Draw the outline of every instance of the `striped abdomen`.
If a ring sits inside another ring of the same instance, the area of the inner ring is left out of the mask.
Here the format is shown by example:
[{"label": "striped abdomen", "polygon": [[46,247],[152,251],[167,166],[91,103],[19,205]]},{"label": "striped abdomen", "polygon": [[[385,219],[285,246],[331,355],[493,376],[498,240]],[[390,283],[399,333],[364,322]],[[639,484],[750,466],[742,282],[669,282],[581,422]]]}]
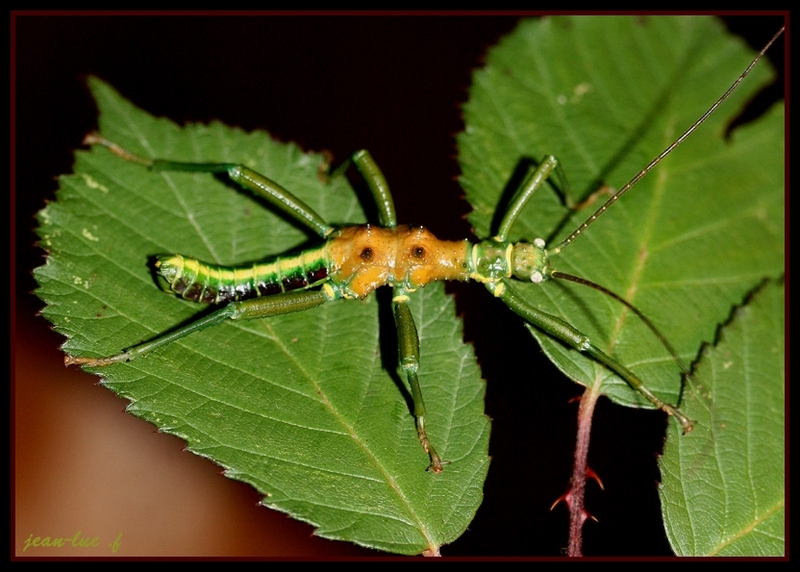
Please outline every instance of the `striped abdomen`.
[{"label": "striped abdomen", "polygon": [[313,287],[326,281],[329,275],[326,259],[326,243],[318,247],[303,251],[295,255],[278,257],[267,262],[234,268],[208,264],[178,254],[159,256],[155,265],[159,278],[160,285],[165,291],[176,294],[185,299],[197,302],[219,304]]}]

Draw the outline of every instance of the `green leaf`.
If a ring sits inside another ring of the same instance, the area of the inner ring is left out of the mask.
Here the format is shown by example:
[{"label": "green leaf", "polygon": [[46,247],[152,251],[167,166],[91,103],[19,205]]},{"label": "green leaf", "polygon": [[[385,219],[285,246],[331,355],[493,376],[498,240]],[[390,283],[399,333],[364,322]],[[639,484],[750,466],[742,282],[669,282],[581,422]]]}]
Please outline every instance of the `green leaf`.
[{"label": "green leaf", "polygon": [[785,456],[784,421],[785,399],[784,323],[785,309],[783,283],[769,283],[735,313],[730,323],[721,331],[720,342],[704,351],[693,382],[688,389],[684,409],[698,424],[691,439],[670,438],[660,461],[663,478],[660,492],[667,533],[674,550],[678,555],[765,556],[783,556],[785,552]]},{"label": "green leaf", "polygon": [[[573,195],[584,201],[605,184],[618,190],[707,110],[748,65],[754,55],[740,40],[728,36],[715,19],[691,17],[570,17],[526,21],[488,53],[486,67],[476,72],[464,112],[466,131],[457,138],[463,185],[473,209],[469,219],[481,238],[496,231],[495,211],[514,192],[527,165],[553,153],[562,164]],[[693,134],[563,252],[550,258],[554,268],[599,283],[630,301],[655,323],[687,364],[695,360],[703,343],[713,341],[717,327],[762,279],[782,275],[784,262],[784,107],[776,106],[757,122],[736,128],[726,141],[726,127],[772,74],[766,61],[761,61],[731,97]],[[666,402],[678,403],[682,386],[679,368],[656,337],[625,307],[603,294],[579,285],[551,280],[541,285],[521,284],[515,288],[529,303],[574,325],[607,353],[626,365]],[[558,244],[602,203],[572,212],[546,184],[530,201],[512,231],[511,240],[544,238],[550,246]],[[532,331],[546,353],[568,377],[588,387],[601,382],[603,392],[617,403],[639,407],[653,407],[620,378],[586,357],[536,330]]]},{"label": "green leaf", "polygon": [[[488,463],[489,422],[483,413],[484,386],[471,347],[462,344],[462,325],[440,283],[413,294],[411,304],[422,344],[420,379],[426,403],[428,434],[441,456],[452,463],[439,475],[425,471],[429,461],[417,438],[409,391],[397,373],[397,345],[387,298],[372,297],[362,302],[336,302],[307,312],[215,327],[189,336],[133,362],[94,369],[109,389],[130,400],[128,411],[187,441],[187,449],[224,467],[226,476],[250,483],[264,495],[263,504],[315,525],[318,535],[403,554],[434,552],[463,533],[480,505]],[[57,200],[39,213],[41,245],[49,252],[45,265],[37,269],[38,295],[48,304],[42,313],[68,338],[62,349],[70,355],[103,357],[193,320],[203,308],[160,292],[152,277],[152,256],[176,252],[210,262],[228,265],[260,260],[319,240],[269,210],[263,203],[223,179],[206,174],[151,173],[98,147],[76,153],[75,173],[61,178]],[[165,119],[155,119],[126,102],[109,86],[95,79],[89,81],[100,110],[100,131],[105,137],[141,156],[188,161],[241,162],[279,181],[334,225],[364,222],[365,216],[344,176],[326,185],[318,179],[322,155],[306,154],[293,144],[278,143],[262,132],[247,133],[217,123],[179,127]]]}]

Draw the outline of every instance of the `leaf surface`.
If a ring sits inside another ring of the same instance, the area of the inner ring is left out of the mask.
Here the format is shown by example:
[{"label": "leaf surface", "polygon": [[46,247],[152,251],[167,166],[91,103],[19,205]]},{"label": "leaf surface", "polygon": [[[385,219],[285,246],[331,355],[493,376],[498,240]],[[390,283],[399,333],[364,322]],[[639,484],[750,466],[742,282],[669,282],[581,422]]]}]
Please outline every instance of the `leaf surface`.
[{"label": "leaf surface", "polygon": [[[618,190],[702,115],[750,63],[754,55],[737,39],[727,36],[714,18],[656,17],[643,18],[575,17],[524,22],[488,54],[486,67],[476,73],[465,110],[466,131],[458,139],[463,186],[474,210],[469,218],[479,237],[493,236],[500,220],[495,211],[507,204],[528,168],[550,153],[559,159],[577,203],[588,200],[605,185]],[[737,308],[768,279],[778,279],[784,274],[784,106],[776,105],[756,121],[726,131],[745,104],[772,75],[763,59],[726,102],[696,131],[571,244],[550,259],[554,268],[601,284],[635,305],[660,329],[686,364],[693,364]],[[660,342],[631,311],[609,297],[580,285],[552,280],[541,285],[521,284],[515,288],[533,306],[563,319],[590,337],[594,344],[636,373],[665,402],[679,404],[696,424],[695,432],[681,437],[677,423],[670,423],[661,496],[666,528],[677,554],[783,554],[783,324],[775,317],[782,306],[783,294],[769,293],[772,316],[759,329],[742,324],[744,339],[719,349],[724,356],[698,369],[686,390],[678,367]],[[538,190],[512,229],[512,240],[544,239],[551,248],[560,243],[598,208],[610,193],[575,212],[547,185]],[[636,407],[653,407],[616,375],[544,333],[530,328],[545,352],[568,377],[588,387],[597,387],[616,403]]]},{"label": "leaf surface", "polygon": [[[108,388],[131,401],[128,411],[187,441],[187,449],[224,467],[226,476],[250,483],[264,495],[263,504],[315,525],[318,535],[408,555],[437,550],[463,533],[480,504],[488,463],[489,422],[483,413],[484,386],[471,347],[463,344],[461,322],[439,283],[413,294],[411,303],[422,345],[420,380],[428,411],[427,428],[437,451],[451,463],[439,476],[425,471],[429,461],[417,438],[409,391],[397,370],[397,341],[387,297],[382,292],[363,301],[340,301],[306,312],[240,323],[228,323],[193,334],[130,363],[94,369]],[[318,242],[318,238],[275,214],[263,203],[227,180],[207,174],[151,172],[97,147],[76,153],[75,173],[61,178],[57,200],[39,213],[41,245],[49,251],[45,265],[35,271],[40,287],[37,294],[48,303],[43,313],[67,339],[62,349],[72,356],[108,356],[193,320],[207,309],[160,292],[152,276],[153,256],[176,252],[212,263],[231,265],[256,261]],[[246,133],[217,123],[181,127],[138,110],[102,81],[89,81],[100,110],[101,135],[141,156],[176,160],[243,163],[281,183],[333,224],[364,223],[365,215],[344,176],[324,185],[317,175],[323,156],[303,153],[296,145],[276,142],[263,132]]]},{"label": "leaf surface", "polygon": [[663,476],[660,492],[667,534],[676,554],[702,556],[785,556],[785,371],[784,332],[785,306],[783,284],[770,282],[735,313],[730,323],[721,331],[719,344],[706,348],[696,373],[696,380],[687,391],[685,410],[698,424],[692,439],[671,438],[659,463]]},{"label": "leaf surface", "polygon": [[[719,22],[710,18],[682,17],[615,18],[573,17],[525,21],[488,54],[486,67],[475,73],[469,101],[464,108],[466,131],[457,138],[463,185],[473,210],[469,218],[480,238],[497,231],[496,209],[505,205],[519,184],[527,166],[552,153],[559,159],[576,202],[585,201],[605,185],[618,190],[704,113],[746,67],[754,55],[740,41],[725,34]],[[637,306],[669,340],[686,364],[695,360],[703,343],[713,341],[716,328],[763,278],[781,276],[784,262],[784,123],[782,106],[775,107],[757,122],[736,128],[726,141],[726,127],[771,74],[767,62],[761,61],[731,97],[686,141],[561,253],[550,258],[553,268],[599,283]],[[594,344],[626,365],[666,402],[678,403],[682,386],[679,368],[660,342],[633,313],[609,297],[580,285],[552,280],[541,285],[520,283],[515,289],[533,305],[568,322],[590,337]],[[572,211],[547,184],[538,190],[512,229],[512,240],[544,238],[551,249],[587,218],[609,195],[601,193],[593,205]],[[541,332],[532,330],[545,352],[569,378],[589,387],[601,382],[603,392],[617,403],[639,407],[653,406],[607,369]]]}]

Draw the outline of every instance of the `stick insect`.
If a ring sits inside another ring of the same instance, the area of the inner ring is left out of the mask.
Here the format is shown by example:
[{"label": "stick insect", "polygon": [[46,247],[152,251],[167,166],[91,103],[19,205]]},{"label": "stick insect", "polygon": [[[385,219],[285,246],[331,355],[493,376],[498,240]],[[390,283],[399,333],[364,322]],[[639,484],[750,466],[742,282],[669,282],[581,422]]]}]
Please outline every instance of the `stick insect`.
[{"label": "stick insect", "polygon": [[[412,297],[420,294],[418,293],[398,292],[394,304],[401,307],[401,310],[396,310],[396,314],[400,314],[400,318],[398,320],[401,333],[410,329],[409,326],[410,321],[403,317],[405,313],[402,306],[407,303],[402,297],[405,293]],[[435,471],[443,466],[445,461],[450,460],[446,455],[443,455],[444,459],[443,461],[435,452],[431,454],[430,467]],[[411,357],[412,359],[406,363],[406,375],[409,376],[413,371],[414,362],[413,358],[416,356],[414,354],[413,339],[410,347],[411,349],[407,351],[406,355]],[[292,210],[289,204],[292,204],[291,197],[286,193],[279,191],[278,194],[279,196],[277,202],[290,210]],[[302,297],[294,290],[295,294],[293,297],[294,302],[297,302],[302,299],[309,302],[310,306],[320,301],[321,297],[317,294],[312,297]],[[369,175],[370,167],[370,161],[363,155],[356,158],[356,165],[361,167],[363,171],[366,171]],[[502,278],[498,280],[493,280],[489,274],[490,278],[485,282],[490,285],[492,292],[502,294],[502,292],[498,292],[500,285],[506,285]],[[368,175],[367,180],[373,182],[373,187],[377,187],[377,191],[373,188],[372,194],[378,196],[379,200],[378,199],[379,205],[384,195],[380,189],[380,185],[376,185],[375,181],[380,179],[376,177],[371,177]],[[312,220],[312,224],[307,224],[305,225],[318,234],[325,234],[317,232],[317,230],[325,230],[327,233],[327,222],[324,226],[314,223]],[[391,217],[386,214],[390,212],[387,206],[384,203],[384,207],[381,212],[383,220],[379,221],[383,223]],[[294,212],[299,212],[301,218],[308,219],[309,210],[300,207],[299,211],[292,211]],[[407,284],[400,282],[400,289],[407,289],[420,283],[411,283]],[[422,431],[420,432],[423,438],[427,437],[426,427],[424,423],[420,423]],[[490,239],[486,248],[492,247],[497,250],[497,242]],[[206,318],[210,320],[212,323],[219,318],[220,321],[224,321],[228,318],[224,317],[220,318],[218,317],[211,318],[207,316]],[[285,267],[280,264],[278,264],[272,268],[275,269],[285,269]],[[359,254],[360,259],[363,261],[363,255],[366,254],[363,248]],[[515,215],[507,215],[506,220],[513,221]],[[537,252],[537,247],[531,248],[530,245],[526,248],[533,252]],[[421,371],[425,371],[425,362],[420,363]],[[519,201],[523,203],[531,199],[527,198],[524,198]],[[410,257],[415,259],[415,253],[410,251]],[[201,170],[212,170],[207,166],[205,167],[201,167]],[[320,302],[320,306],[330,306],[324,302]],[[96,365],[100,362],[90,362],[83,362]],[[435,441],[431,444],[436,448],[437,444]],[[466,250],[468,248],[465,243],[462,247]],[[145,360],[136,360],[137,365],[141,361],[147,361]],[[485,278],[487,274],[481,274],[479,275]],[[489,270],[481,270],[481,272],[489,272]],[[527,279],[530,283],[529,279],[531,275],[530,273]],[[162,342],[166,343],[166,339],[162,339]],[[502,295],[498,296],[502,301]],[[311,313],[316,310],[310,310],[309,313]],[[276,314],[280,315],[280,313],[276,311]],[[422,403],[421,398],[418,403]],[[500,261],[504,260],[501,256]],[[271,313],[274,309],[272,310],[267,311]],[[672,405],[668,405],[668,407],[673,407]],[[278,298],[282,300],[286,298]],[[507,300],[512,299],[507,297]],[[398,284],[394,285],[398,287]],[[78,361],[73,363],[79,363]],[[450,467],[448,470],[452,470]],[[438,466],[437,463],[437,458],[438,460]],[[424,445],[424,438],[423,443]]]},{"label": "stick insect", "polygon": [[140,157],[95,133],[86,137],[84,144],[105,146],[118,157],[156,172],[167,171],[222,173],[320,237],[322,243],[317,247],[249,266],[233,268],[209,264],[178,254],[159,256],[154,266],[163,290],[195,302],[219,305],[220,309],[178,329],[115,355],[95,358],[67,356],[64,364],[96,367],[131,361],[198,331],[231,320],[260,319],[312,309],[340,299],[362,299],[383,285],[393,289],[392,305],[397,329],[400,365],[410,386],[419,441],[430,458],[429,470],[439,474],[447,462],[438,455],[426,432],[426,409],[418,380],[419,344],[416,325],[408,305],[409,295],[433,281],[478,281],[529,324],[607,366],[656,407],[676,419],[685,434],[693,429],[691,421],[675,406],[662,400],[637,376],[616,359],[602,351],[590,338],[558,317],[538,310],[517,294],[510,285],[513,279],[539,284],[549,279],[568,280],[600,290],[636,314],[687,371],[667,340],[644,314],[621,296],[587,280],[551,268],[550,257],[563,251],[635,184],[697,128],[720,105],[762,56],[772,41],[706,113],[601,206],[555,248],[548,250],[542,237],[530,242],[509,242],[510,230],[533,195],[552,175],[563,173],[556,157],[549,155],[527,173],[504,213],[495,237],[477,242],[439,240],[426,228],[398,225],[393,200],[384,176],[367,150],[357,151],[350,159],[365,180],[378,209],[380,224],[334,227],[294,195],[269,178],[239,163],[198,163]]}]

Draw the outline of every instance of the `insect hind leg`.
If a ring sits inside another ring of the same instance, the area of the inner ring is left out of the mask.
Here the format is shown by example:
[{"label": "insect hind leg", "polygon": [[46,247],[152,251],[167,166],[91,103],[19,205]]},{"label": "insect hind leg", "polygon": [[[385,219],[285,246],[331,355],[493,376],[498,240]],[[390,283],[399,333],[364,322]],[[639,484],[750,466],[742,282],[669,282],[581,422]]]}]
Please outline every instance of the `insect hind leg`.
[{"label": "insect hind leg", "polygon": [[127,362],[166,346],[190,334],[219,324],[227,320],[255,319],[308,310],[336,298],[324,289],[312,291],[298,291],[264,297],[255,298],[238,302],[233,302],[201,318],[151,340],[129,348],[116,355],[96,358],[65,356],[65,365],[84,365],[92,367],[98,367]]},{"label": "insect hind leg", "polygon": [[310,207],[276,182],[246,166],[234,163],[183,162],[161,159],[148,159],[137,155],[108,140],[96,133],[91,133],[84,138],[84,144],[98,144],[106,147],[113,153],[124,160],[142,165],[153,171],[203,172],[208,173],[226,173],[230,179],[257,196],[266,200],[274,207],[305,227],[313,231],[324,239],[335,229]]}]

